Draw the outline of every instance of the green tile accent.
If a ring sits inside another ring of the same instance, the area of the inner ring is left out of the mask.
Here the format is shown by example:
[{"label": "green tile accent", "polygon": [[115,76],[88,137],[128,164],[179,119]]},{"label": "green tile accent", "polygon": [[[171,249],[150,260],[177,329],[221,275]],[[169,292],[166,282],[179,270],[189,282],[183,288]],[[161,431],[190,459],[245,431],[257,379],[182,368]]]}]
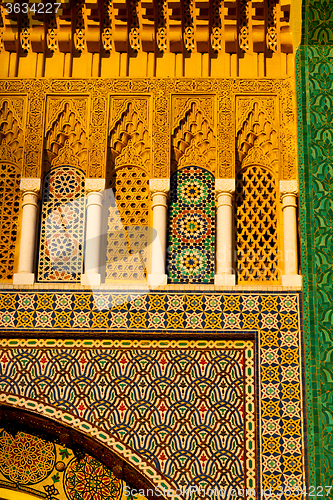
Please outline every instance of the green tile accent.
[{"label": "green tile accent", "polygon": [[[302,44],[298,50],[296,58],[298,123],[299,138],[298,143],[299,153],[301,242],[303,281],[305,351],[309,460],[309,485],[328,486],[333,485],[333,293],[333,127],[333,2],[329,0],[303,0],[303,31]],[[332,492],[328,498],[333,498]]]}]

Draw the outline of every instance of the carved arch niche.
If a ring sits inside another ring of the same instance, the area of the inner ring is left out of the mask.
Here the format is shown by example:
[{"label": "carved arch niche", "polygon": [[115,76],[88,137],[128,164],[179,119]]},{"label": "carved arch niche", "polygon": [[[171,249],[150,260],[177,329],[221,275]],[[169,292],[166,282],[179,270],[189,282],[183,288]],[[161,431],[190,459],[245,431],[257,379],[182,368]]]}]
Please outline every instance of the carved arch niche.
[{"label": "carved arch niche", "polygon": [[182,97],[174,96],[172,108],[173,110],[172,125],[171,156],[171,173],[175,172],[179,168],[191,166],[195,166],[203,168],[209,171],[215,176],[216,170],[216,141],[214,111],[214,101],[213,97]]},{"label": "carved arch niche", "polygon": [[24,130],[23,120],[25,103],[25,99],[16,97],[0,98],[0,225],[1,229],[0,246],[0,281],[11,281],[13,276],[15,263],[15,250],[18,233],[20,206],[20,181],[22,170],[22,158],[23,154]]},{"label": "carved arch niche", "polygon": [[107,181],[108,191],[106,225],[106,255],[105,278],[106,282],[121,281],[137,282],[141,281],[145,282],[147,278],[147,257],[149,210],[149,180],[151,168],[151,141],[149,125],[149,99],[145,96],[132,98],[122,97],[113,97],[111,103],[108,156]]},{"label": "carved arch niche", "polygon": [[47,103],[46,126],[45,130],[43,168],[45,172],[54,167],[66,165],[77,167],[86,173],[87,169],[88,137],[87,130],[88,104],[88,98],[84,96],[75,98],[52,97],[48,98]]},{"label": "carved arch niche", "polygon": [[83,256],[85,221],[85,175],[87,168],[87,151],[88,147],[87,128],[88,98],[84,97],[62,98],[64,97],[50,97],[47,102],[46,129],[44,143],[44,155],[43,168],[44,172],[40,228],[40,236],[38,258],[38,282],[60,282],[64,281],[73,282],[80,282],[83,265]]},{"label": "carved arch niche", "polygon": [[281,278],[280,255],[280,239],[278,191],[279,171],[279,146],[275,97],[239,97],[237,101],[236,172],[235,213],[237,271],[239,283],[246,282],[279,282]]}]

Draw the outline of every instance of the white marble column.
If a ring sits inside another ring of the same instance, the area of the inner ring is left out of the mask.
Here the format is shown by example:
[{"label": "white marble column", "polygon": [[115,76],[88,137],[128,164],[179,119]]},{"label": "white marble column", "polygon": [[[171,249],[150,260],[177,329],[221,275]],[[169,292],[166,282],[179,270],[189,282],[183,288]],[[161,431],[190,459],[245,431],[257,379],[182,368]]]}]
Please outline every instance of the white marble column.
[{"label": "white marble column", "polygon": [[41,186],[41,180],[37,178],[22,178],[20,184],[20,189],[22,192],[22,217],[19,258],[18,273],[15,273],[13,277],[13,283],[16,285],[33,285],[35,281],[34,267],[35,255],[36,232],[37,226],[38,199]]},{"label": "white marble column", "polygon": [[297,199],[298,189],[297,180],[292,181],[280,181],[280,193],[282,205],[283,217],[284,249],[284,265],[285,269],[284,275],[282,275],[282,286],[302,286],[302,277],[298,273],[298,260],[297,237]]},{"label": "white marble column", "polygon": [[217,243],[216,260],[216,266],[215,285],[220,286],[235,286],[235,275],[233,269],[233,197],[235,190],[235,179],[215,179],[215,191],[217,206],[217,214],[216,239]]},{"label": "white marble column", "polygon": [[148,276],[148,283],[153,287],[167,284],[166,265],[166,246],[167,224],[167,200],[170,187],[170,179],[150,179],[149,185],[152,198],[153,223],[151,273]]},{"label": "white marble column", "polygon": [[84,273],[81,277],[81,284],[91,286],[99,286],[101,283],[100,264],[101,254],[102,225],[103,205],[103,192],[105,188],[105,179],[91,179],[87,178],[85,181],[86,199],[86,225],[85,242],[84,265]]}]

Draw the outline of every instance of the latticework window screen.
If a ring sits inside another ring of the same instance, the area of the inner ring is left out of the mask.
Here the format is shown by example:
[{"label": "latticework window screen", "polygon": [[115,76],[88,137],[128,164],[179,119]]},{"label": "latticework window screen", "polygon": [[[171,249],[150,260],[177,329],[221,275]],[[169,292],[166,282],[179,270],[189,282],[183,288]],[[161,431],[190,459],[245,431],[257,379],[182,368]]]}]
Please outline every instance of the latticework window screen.
[{"label": "latticework window screen", "polygon": [[168,283],[214,283],[215,257],[215,221],[214,178],[212,174],[201,168],[193,166],[183,168],[175,172],[171,179],[171,186],[169,212],[168,243],[168,256],[167,260],[168,268]]},{"label": "latticework window screen", "polygon": [[15,247],[17,235],[20,201],[20,191],[19,187],[20,179],[20,174],[17,168],[13,165],[4,163],[0,163],[0,225],[1,229],[0,248],[0,280],[5,281],[13,279],[14,265]]},{"label": "latticework window screen", "polygon": [[38,281],[56,281],[79,282],[83,266],[83,257],[85,214],[84,184],[85,180],[84,174],[78,169],[68,166],[62,166],[47,173],[44,178],[42,200],[40,237],[38,271]]},{"label": "latticework window screen", "polygon": [[149,178],[143,169],[133,166],[116,169],[111,178],[110,185],[113,194],[109,198],[107,230],[106,269],[105,278],[107,282],[120,280],[137,281],[146,280],[147,272],[148,215],[149,205]]},{"label": "latticework window screen", "polygon": [[257,282],[278,281],[280,277],[279,264],[277,197],[277,182],[273,173],[269,170],[258,165],[252,165],[240,170],[236,178],[236,191],[235,208],[236,230],[237,268],[238,282]]}]

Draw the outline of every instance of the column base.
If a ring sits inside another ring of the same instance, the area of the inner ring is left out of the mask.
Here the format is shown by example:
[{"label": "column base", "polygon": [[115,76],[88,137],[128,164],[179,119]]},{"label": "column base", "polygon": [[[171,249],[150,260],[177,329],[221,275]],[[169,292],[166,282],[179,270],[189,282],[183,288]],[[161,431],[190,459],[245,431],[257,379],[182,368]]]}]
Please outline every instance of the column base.
[{"label": "column base", "polygon": [[233,274],[216,274],[214,278],[214,284],[217,286],[235,286],[236,282],[236,276]]},{"label": "column base", "polygon": [[35,281],[35,277],[34,273],[27,273],[24,272],[20,273],[15,273],[13,277],[13,284],[16,285],[33,285]]},{"label": "column base", "polygon": [[101,275],[98,273],[86,273],[81,275],[81,285],[92,286],[99,286],[101,283]]},{"label": "column base", "polygon": [[159,286],[163,286],[167,285],[167,275],[165,274],[148,274],[148,285],[154,288]]},{"label": "column base", "polygon": [[302,285],[302,276],[297,274],[289,274],[285,275],[282,275],[282,286],[297,287],[301,287]]}]

